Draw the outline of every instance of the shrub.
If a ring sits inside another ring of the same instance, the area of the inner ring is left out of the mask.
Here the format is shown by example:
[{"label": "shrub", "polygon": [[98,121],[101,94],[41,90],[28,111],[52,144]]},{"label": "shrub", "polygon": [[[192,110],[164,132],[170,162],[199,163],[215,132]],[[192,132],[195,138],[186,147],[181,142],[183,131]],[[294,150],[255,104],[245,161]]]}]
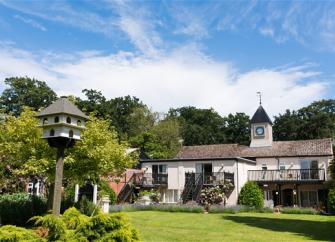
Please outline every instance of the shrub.
[{"label": "shrub", "polygon": [[35,225],[40,226],[37,231],[42,231],[41,237],[46,237],[47,241],[58,241],[77,242],[100,241],[124,241],[126,242],[139,241],[139,235],[137,231],[132,228],[130,223],[125,214],[107,214],[99,213],[93,217],[89,217],[80,213],[76,208],[70,208],[62,215],[58,217],[50,214],[45,216],[37,216],[31,219],[35,221]]},{"label": "shrub", "polygon": [[31,217],[44,214],[47,210],[46,200],[39,197],[34,196],[24,193],[19,193],[15,194],[6,194],[0,196],[0,223],[3,225],[7,224],[18,225],[26,225],[27,222]]},{"label": "shrub", "polygon": [[66,226],[61,217],[56,216],[52,214],[47,214],[49,215],[41,216],[36,216],[32,218],[31,217],[31,221],[35,221],[35,225],[41,226],[42,228],[46,228],[47,230],[48,241],[54,241],[59,240],[64,238],[65,234]]},{"label": "shrub", "polygon": [[97,240],[102,241],[139,241],[139,236],[137,231],[131,228],[130,222],[124,214],[105,214],[101,213],[91,218],[85,223],[78,227],[75,233],[77,235],[85,238],[89,241],[93,241]]},{"label": "shrub", "polygon": [[80,225],[85,223],[88,219],[88,217],[80,213],[76,208],[72,207],[72,208],[67,209],[62,216],[62,218],[68,230],[69,229],[75,229],[79,227]]},{"label": "shrub", "polygon": [[329,190],[327,202],[329,210],[331,213],[335,214],[335,187],[334,187]]},{"label": "shrub", "polygon": [[88,216],[94,215],[98,213],[99,209],[97,205],[96,205],[92,202],[85,197],[87,196],[83,196],[78,203],[75,204],[75,207],[82,213]]},{"label": "shrub", "polygon": [[240,194],[239,195],[239,204],[249,206],[249,207],[262,208],[264,205],[263,195],[262,191],[255,182],[249,181],[242,187]]},{"label": "shrub", "polygon": [[284,214],[311,214],[316,215],[314,214],[319,214],[319,213],[316,209],[312,208],[295,208],[289,207],[285,207],[281,209],[281,212]]},{"label": "shrub", "polygon": [[25,241],[42,242],[46,240],[44,239],[39,237],[34,231],[18,227],[11,225],[8,225],[0,227],[0,241],[3,242],[18,242]]},{"label": "shrub", "polygon": [[110,200],[110,203],[111,205],[116,203],[117,196],[116,195],[116,194],[113,189],[109,186],[108,182],[104,181],[100,181],[100,189],[101,189],[99,193],[100,196],[108,196]]}]

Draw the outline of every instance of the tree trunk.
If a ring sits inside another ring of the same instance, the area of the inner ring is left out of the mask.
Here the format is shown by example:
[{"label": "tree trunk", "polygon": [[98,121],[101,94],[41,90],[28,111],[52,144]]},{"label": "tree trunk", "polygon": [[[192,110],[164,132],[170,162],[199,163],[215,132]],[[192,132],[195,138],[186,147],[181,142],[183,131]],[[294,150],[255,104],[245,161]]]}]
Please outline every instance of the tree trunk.
[{"label": "tree trunk", "polygon": [[52,209],[53,200],[54,190],[54,183],[51,183],[49,186],[47,194],[47,209],[48,211]]},{"label": "tree trunk", "polygon": [[64,155],[64,149],[63,147],[59,147],[58,149],[57,147],[57,159],[55,177],[54,195],[53,198],[53,214],[57,216],[60,215],[61,200],[62,194],[62,187],[63,175]]}]

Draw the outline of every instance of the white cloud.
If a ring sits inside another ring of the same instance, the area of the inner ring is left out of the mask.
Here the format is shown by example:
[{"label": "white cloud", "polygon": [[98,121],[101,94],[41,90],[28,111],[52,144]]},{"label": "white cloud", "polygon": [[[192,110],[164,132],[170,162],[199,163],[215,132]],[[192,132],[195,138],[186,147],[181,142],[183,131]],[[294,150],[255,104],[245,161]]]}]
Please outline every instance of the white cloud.
[{"label": "white cloud", "polygon": [[241,112],[253,113],[257,107],[256,91],[262,91],[264,95],[264,105],[270,115],[274,115],[288,108],[293,109],[301,107],[308,104],[312,101],[322,97],[328,84],[311,80],[319,78],[319,73],[309,69],[311,65],[301,66],[292,66],[269,69],[259,69],[243,73],[239,72],[229,63],[215,61],[204,55],[198,50],[196,46],[192,45],[172,51],[169,55],[161,55],[154,58],[127,52],[120,52],[116,54],[105,55],[98,52],[86,52],[82,54],[74,54],[73,58],[65,58],[63,62],[38,61],[49,57],[35,56],[28,52],[4,46],[0,51],[0,79],[11,76],[29,76],[44,80],[60,95],[68,94],[81,95],[81,89],[90,88],[100,90],[109,98],[126,95],[132,95],[137,96],[156,111],[166,111],[171,107],[177,107],[191,105],[203,108],[213,107],[222,114]]},{"label": "white cloud", "polygon": [[36,21],[32,19],[28,18],[25,18],[19,15],[16,15],[13,17],[23,22],[32,26],[33,27],[42,31],[47,31],[47,29],[42,25]]}]

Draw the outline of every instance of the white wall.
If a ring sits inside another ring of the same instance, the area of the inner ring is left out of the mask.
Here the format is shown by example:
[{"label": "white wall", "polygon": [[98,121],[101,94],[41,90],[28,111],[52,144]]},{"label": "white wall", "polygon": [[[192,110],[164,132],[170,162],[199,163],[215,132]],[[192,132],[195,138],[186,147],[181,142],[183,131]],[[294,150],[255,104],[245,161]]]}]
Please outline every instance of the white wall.
[{"label": "white wall", "polygon": [[[195,168],[197,163],[205,163],[212,164],[212,172],[229,172],[234,173],[234,179],[235,188],[229,197],[227,201],[227,205],[235,205],[237,202],[238,194],[237,189],[241,190],[241,188],[247,180],[247,169],[255,169],[253,165],[249,165],[242,161],[239,161],[239,177],[237,177],[237,162],[234,160],[225,160],[203,161],[179,161],[155,162],[148,162],[142,163],[142,169],[147,171],[145,173],[152,173],[152,165],[160,165],[164,164],[167,165],[168,179],[168,191],[163,191],[163,196],[169,196],[172,194],[171,190],[178,190],[179,196],[180,196],[184,188],[185,182],[185,172],[195,172]],[[239,187],[236,186],[239,185]]]}]

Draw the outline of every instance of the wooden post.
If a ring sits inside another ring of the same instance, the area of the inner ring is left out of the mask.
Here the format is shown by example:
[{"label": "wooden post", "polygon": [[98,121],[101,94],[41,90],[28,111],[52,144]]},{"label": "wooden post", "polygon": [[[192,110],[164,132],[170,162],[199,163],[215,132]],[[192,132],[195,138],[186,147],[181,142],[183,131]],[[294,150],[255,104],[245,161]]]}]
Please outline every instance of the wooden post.
[{"label": "wooden post", "polygon": [[61,198],[62,194],[62,188],[63,174],[64,156],[64,152],[65,148],[63,147],[58,147],[57,150],[57,158],[55,176],[54,194],[53,199],[53,214],[57,216],[60,215]]}]

